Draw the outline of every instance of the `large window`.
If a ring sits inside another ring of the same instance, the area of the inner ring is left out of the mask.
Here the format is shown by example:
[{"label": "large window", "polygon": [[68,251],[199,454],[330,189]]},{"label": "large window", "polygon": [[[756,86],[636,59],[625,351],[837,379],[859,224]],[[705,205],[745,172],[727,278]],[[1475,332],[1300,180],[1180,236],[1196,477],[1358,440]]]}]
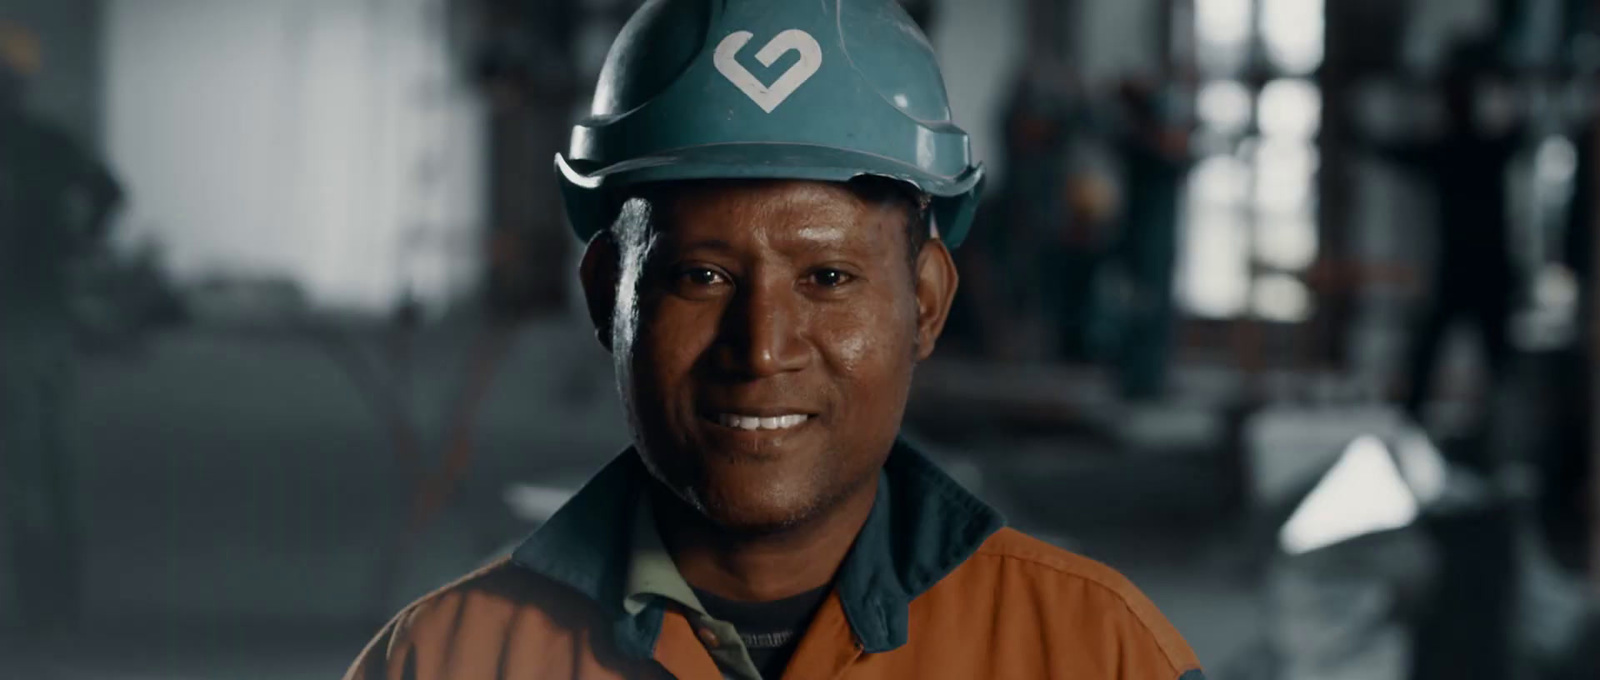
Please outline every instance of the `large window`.
[{"label": "large window", "polygon": [[1197,317],[1223,319],[1249,318],[1277,322],[1299,322],[1311,316],[1312,297],[1302,277],[1317,257],[1316,178],[1319,162],[1316,140],[1322,108],[1320,90],[1310,76],[1323,59],[1323,0],[1195,0],[1195,62],[1201,78],[1196,94],[1199,159],[1188,181],[1177,297],[1185,310]]}]

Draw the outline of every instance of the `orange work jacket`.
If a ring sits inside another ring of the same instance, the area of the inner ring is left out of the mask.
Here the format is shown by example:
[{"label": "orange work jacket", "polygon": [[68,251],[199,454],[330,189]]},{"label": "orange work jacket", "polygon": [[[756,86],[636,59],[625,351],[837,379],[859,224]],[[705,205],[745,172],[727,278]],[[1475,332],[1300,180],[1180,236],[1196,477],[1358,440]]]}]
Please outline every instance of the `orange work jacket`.
[{"label": "orange work jacket", "polygon": [[[962,488],[911,447],[901,441],[885,465],[873,510],[836,576],[834,588],[809,625],[785,671],[783,680],[908,678],[1122,680],[1205,680],[1193,652],[1155,606],[1124,577],[1107,567],[1004,527],[997,513]],[[631,614],[622,606],[635,505],[649,479],[632,449],[607,466],[513,554],[408,606],[375,637],[350,669],[346,680],[455,680],[675,678],[682,680],[719,680],[725,676],[706,648],[718,642],[672,602],[660,602]]]}]

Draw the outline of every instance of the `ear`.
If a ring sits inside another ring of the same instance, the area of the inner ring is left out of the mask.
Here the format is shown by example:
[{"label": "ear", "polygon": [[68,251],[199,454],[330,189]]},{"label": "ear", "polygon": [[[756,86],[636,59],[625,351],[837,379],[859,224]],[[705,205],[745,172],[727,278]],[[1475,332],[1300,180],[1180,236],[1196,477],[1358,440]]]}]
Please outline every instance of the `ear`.
[{"label": "ear", "polygon": [[946,245],[939,238],[930,238],[925,244],[918,256],[916,271],[916,296],[918,308],[917,327],[917,361],[923,361],[931,355],[948,317],[959,282],[956,266]]},{"label": "ear", "polygon": [[609,229],[602,229],[589,239],[580,267],[579,273],[589,314],[595,329],[597,339],[608,352],[612,351],[613,339],[613,322],[618,291],[620,259],[616,240]]}]

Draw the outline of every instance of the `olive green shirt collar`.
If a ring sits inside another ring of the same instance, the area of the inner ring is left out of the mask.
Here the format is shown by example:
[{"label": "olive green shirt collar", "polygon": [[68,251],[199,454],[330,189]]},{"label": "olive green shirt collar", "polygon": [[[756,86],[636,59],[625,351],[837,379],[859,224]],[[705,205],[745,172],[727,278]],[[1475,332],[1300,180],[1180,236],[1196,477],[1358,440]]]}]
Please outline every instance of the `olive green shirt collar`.
[{"label": "olive green shirt collar", "polygon": [[647,494],[641,494],[633,519],[631,555],[624,600],[624,609],[630,615],[638,615],[646,609],[652,597],[664,598],[703,616],[706,612],[692,589],[681,575],[660,537],[655,523],[652,505]]},{"label": "olive green shirt collar", "polygon": [[632,546],[623,606],[628,616],[637,616],[645,612],[653,600],[663,599],[682,608],[686,616],[698,632],[708,652],[730,680],[763,680],[735,626],[730,623],[713,618],[708,614],[691,587],[682,576],[661,538],[655,521],[649,493],[639,495],[632,525]]}]

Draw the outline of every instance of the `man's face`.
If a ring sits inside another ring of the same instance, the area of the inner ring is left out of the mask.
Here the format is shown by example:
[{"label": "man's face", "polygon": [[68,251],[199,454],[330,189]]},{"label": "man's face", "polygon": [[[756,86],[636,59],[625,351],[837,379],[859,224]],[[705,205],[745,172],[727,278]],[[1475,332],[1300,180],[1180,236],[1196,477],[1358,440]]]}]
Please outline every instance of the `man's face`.
[{"label": "man's face", "polygon": [[[597,319],[610,315],[612,347],[639,449],[652,473],[672,491],[721,527],[743,532],[767,532],[800,525],[873,484],[900,426],[915,363],[932,349],[955,289],[955,272],[943,245],[933,241],[909,267],[903,208],[868,202],[840,183],[786,182],[721,182],[671,186],[652,205],[651,231],[620,246],[621,267],[614,277],[594,273],[617,255],[595,255],[609,236],[594,244],[585,263],[585,281]],[[618,297],[605,300],[608,286]]]}]

